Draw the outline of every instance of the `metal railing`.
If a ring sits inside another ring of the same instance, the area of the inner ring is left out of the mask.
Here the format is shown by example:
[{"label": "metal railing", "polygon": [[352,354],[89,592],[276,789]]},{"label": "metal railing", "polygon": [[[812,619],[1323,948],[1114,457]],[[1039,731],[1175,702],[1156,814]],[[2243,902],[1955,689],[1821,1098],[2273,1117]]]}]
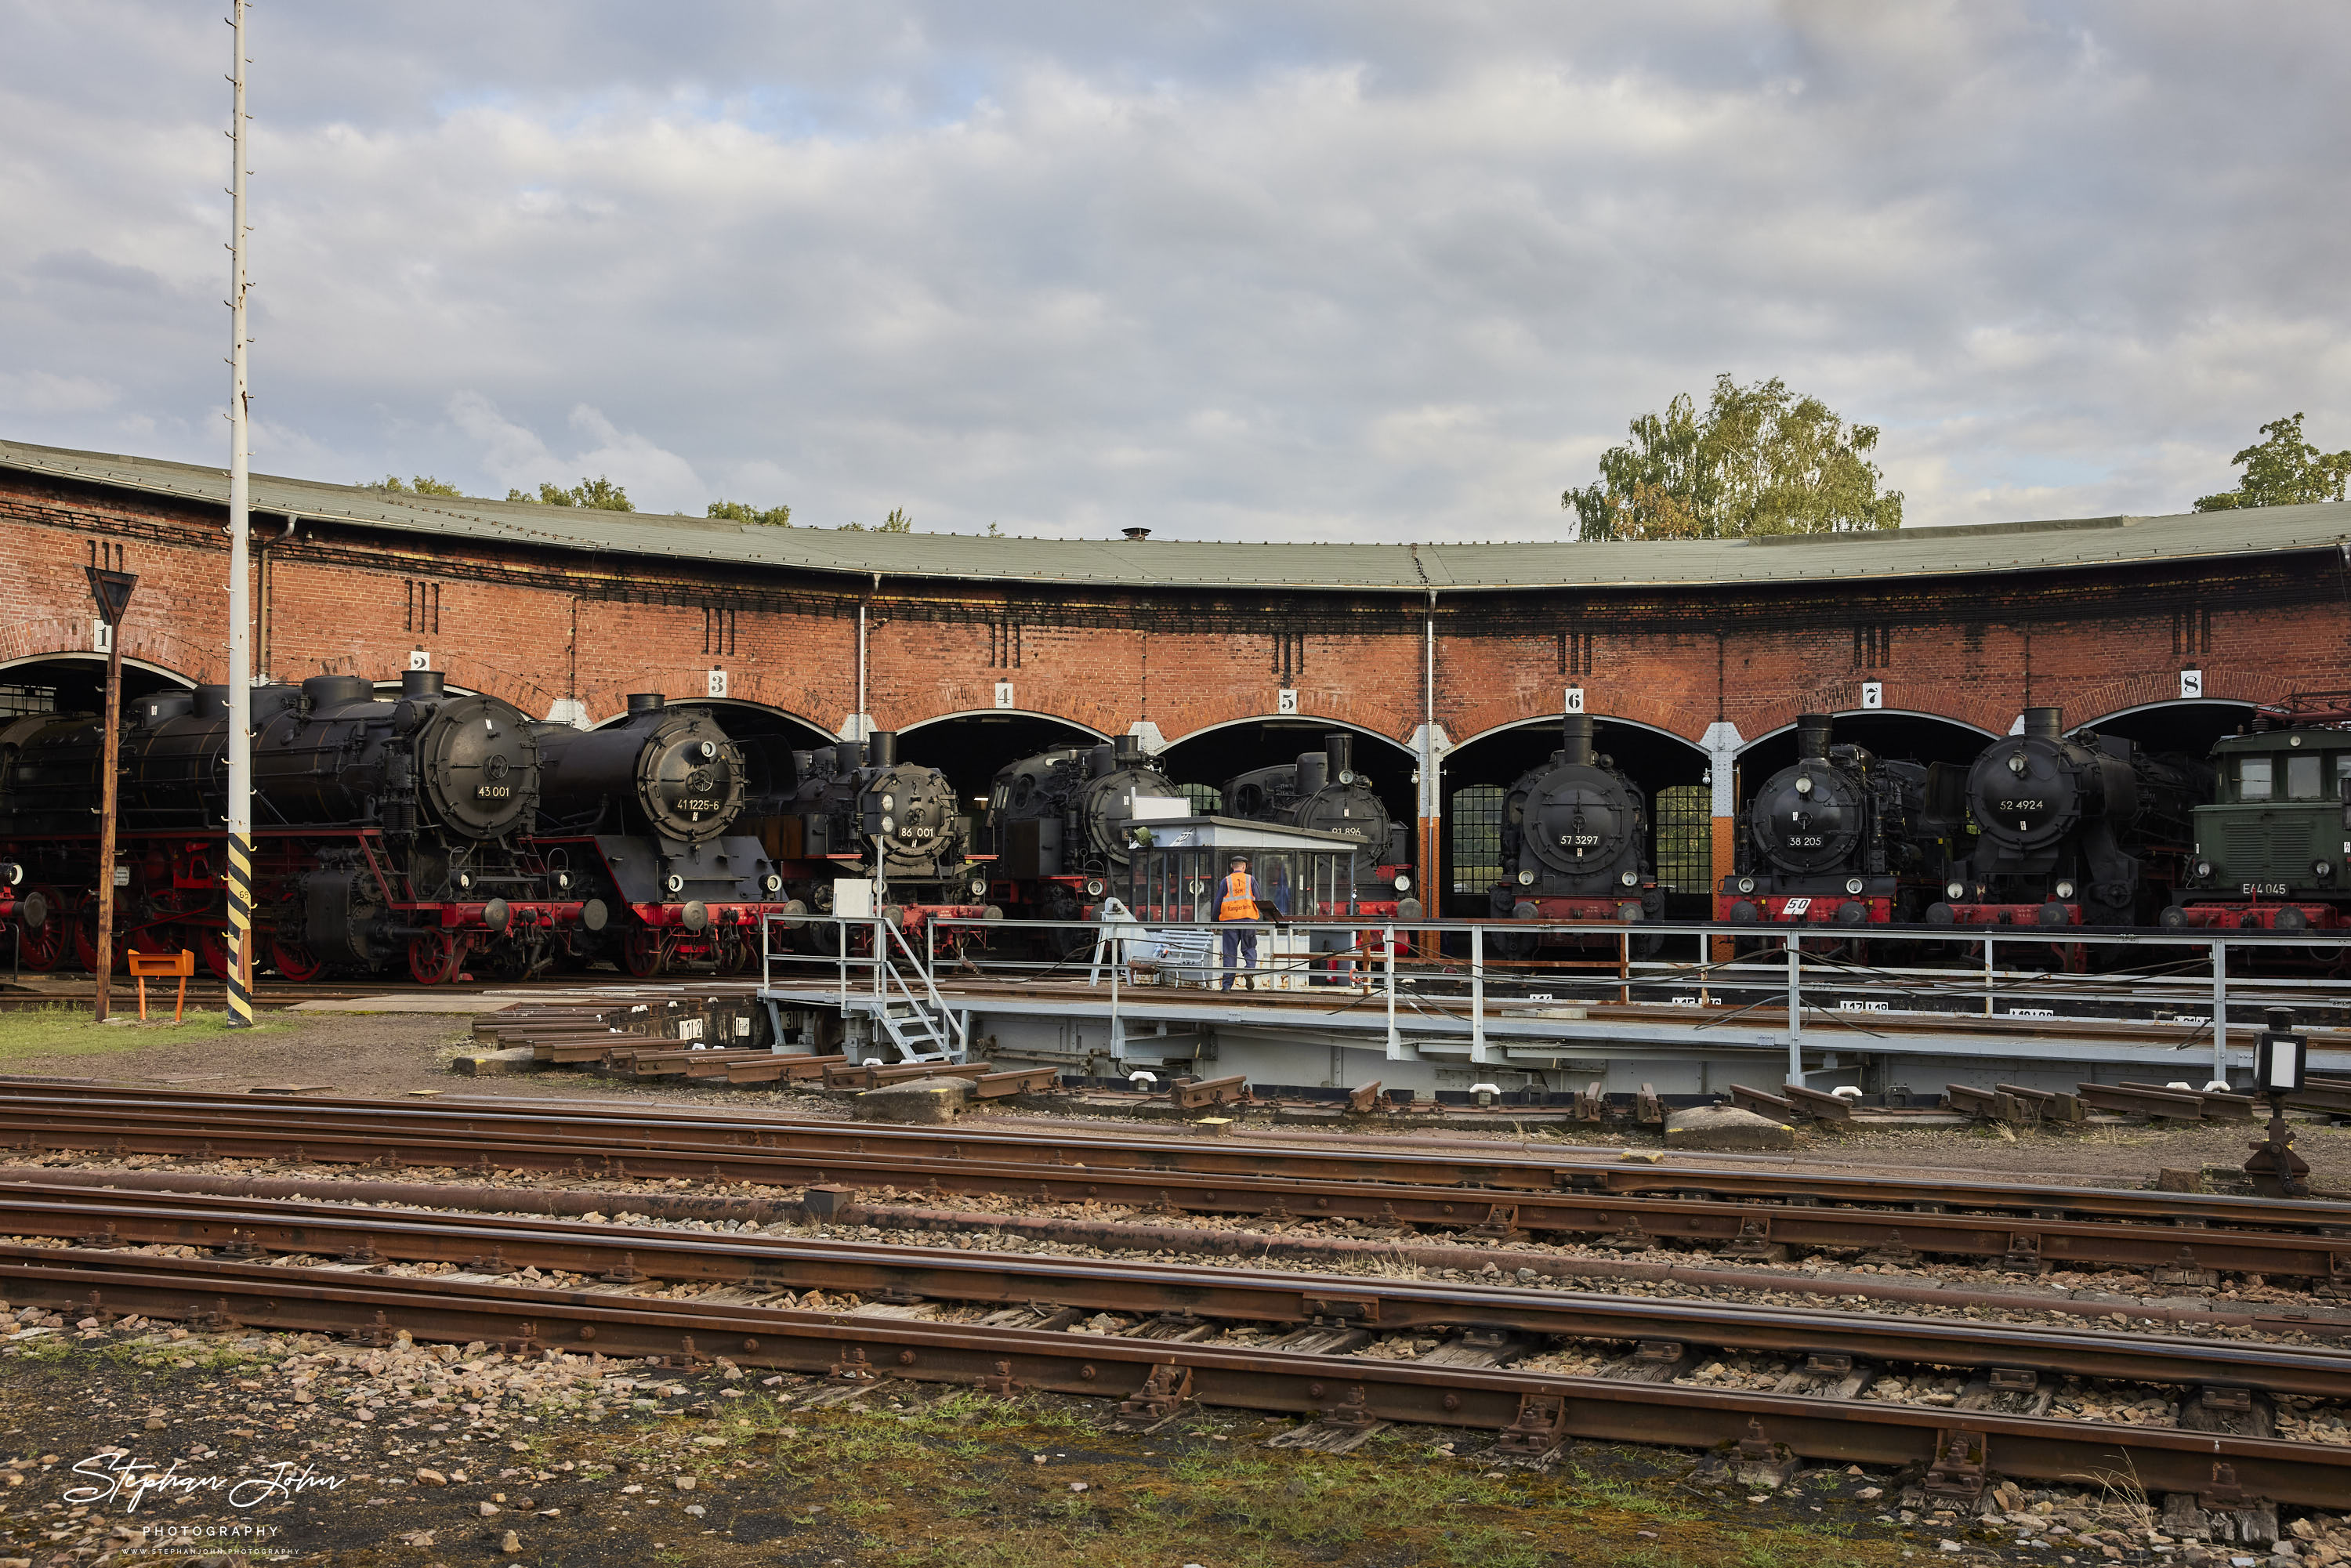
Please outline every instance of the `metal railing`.
[{"label": "metal railing", "polygon": [[[2315,934],[2232,931],[2096,932],[2072,928],[1774,925],[1677,923],[1300,920],[1253,924],[1252,930],[1325,938],[1317,951],[1267,954],[1257,966],[1188,960],[1180,967],[1221,988],[1251,979],[1348,998],[1342,1009],[1353,1015],[1369,1000],[1382,1009],[1386,1055],[1408,1060],[1422,1043],[1466,1040],[1472,1065],[1505,1065],[1492,1026],[1528,1016],[1528,1005],[1565,1002],[1608,1009],[1620,1021],[1643,1007],[1697,1009],[1687,1034],[1721,1033],[1736,1019],[1756,1018],[1786,1051],[1787,1082],[1803,1082],[1808,1016],[1847,1019],[1844,1030],[1814,1029],[1829,1051],[1851,1051],[1855,1012],[1911,1024],[2015,1018],[2021,1026],[2057,1018],[2160,1024],[2209,1046],[2212,1080],[2250,1062],[2252,1028],[2236,1025],[2247,1044],[2230,1045],[2231,1014],[2279,1006],[2351,1018],[2351,982],[2316,972],[2351,951]],[[1049,982],[1035,994],[1108,996],[1114,1058],[1123,1056],[1123,1013],[1138,1000],[1165,1001],[1167,975],[1136,985],[1164,932],[1223,932],[1217,924],[1102,920],[929,922],[920,952],[885,918],[809,915],[763,921],[762,989],[776,989],[778,975],[820,963],[834,968],[833,1000],[846,1011],[859,998],[880,1006],[893,991],[954,1019],[963,1042],[973,1002],[944,992],[936,980],[940,943],[987,978]],[[833,933],[814,954],[776,950],[776,931],[784,926]],[[1228,1002],[1264,1008],[1258,997],[1224,990]],[[1022,947],[1043,946],[1045,956],[1019,957]]]}]

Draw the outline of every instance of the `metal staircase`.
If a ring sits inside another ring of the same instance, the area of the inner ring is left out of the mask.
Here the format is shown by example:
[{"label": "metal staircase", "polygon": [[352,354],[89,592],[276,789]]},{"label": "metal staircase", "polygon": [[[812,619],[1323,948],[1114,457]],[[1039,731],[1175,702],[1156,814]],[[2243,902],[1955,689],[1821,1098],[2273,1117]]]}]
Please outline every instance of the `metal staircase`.
[{"label": "metal staircase", "polygon": [[961,1063],[967,1054],[967,1019],[949,1008],[935,986],[930,966],[908,944],[903,932],[887,921],[874,923],[881,936],[874,956],[874,990],[856,1010],[864,1011],[897,1051],[899,1062]]}]

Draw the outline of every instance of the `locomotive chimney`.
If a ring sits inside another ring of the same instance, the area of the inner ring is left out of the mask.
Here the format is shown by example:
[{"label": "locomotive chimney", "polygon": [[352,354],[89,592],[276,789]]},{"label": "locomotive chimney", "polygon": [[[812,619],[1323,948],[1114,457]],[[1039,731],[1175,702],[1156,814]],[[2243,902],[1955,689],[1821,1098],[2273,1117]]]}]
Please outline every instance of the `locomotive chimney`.
[{"label": "locomotive chimney", "polygon": [[790,751],[790,758],[793,767],[793,779],[795,783],[810,778],[816,754],[813,750],[795,748]]},{"label": "locomotive chimney", "polygon": [[1797,722],[1797,752],[1800,759],[1827,758],[1833,729],[1833,718],[1829,715],[1810,714],[1800,716]]},{"label": "locomotive chimney", "polygon": [[1594,759],[1593,734],[1594,727],[1592,717],[1588,715],[1572,714],[1563,716],[1562,726],[1564,761],[1571,765],[1592,766]]},{"label": "locomotive chimney", "polygon": [[1330,780],[1329,759],[1326,752],[1301,753],[1296,759],[1294,788],[1301,797],[1317,793],[1326,787]]},{"label": "locomotive chimney", "polygon": [[[408,670],[402,673],[401,696],[411,698],[440,698],[445,695],[445,678],[443,673],[424,670]],[[306,689],[310,683],[305,682]]]},{"label": "locomotive chimney", "polygon": [[2024,708],[2022,718],[2024,737],[2053,740],[2060,738],[2062,731],[2062,708],[2055,706],[2041,706]]},{"label": "locomotive chimney", "polygon": [[894,746],[895,737],[894,731],[876,730],[870,735],[867,743],[867,760],[869,765],[877,768],[888,768],[895,764]]},{"label": "locomotive chimney", "polygon": [[1325,736],[1323,754],[1327,761],[1327,778],[1333,779],[1352,771],[1352,735],[1344,733],[1332,733]]},{"label": "locomotive chimney", "polygon": [[661,693],[637,693],[627,695],[627,712],[632,716],[637,714],[660,711],[665,706],[665,698]]},{"label": "locomotive chimney", "polygon": [[1131,733],[1118,736],[1113,739],[1114,754],[1121,765],[1129,767],[1140,765],[1144,758],[1141,737]]},{"label": "locomotive chimney", "polygon": [[855,770],[863,765],[864,747],[858,741],[841,741],[832,747],[837,772],[845,774]]}]

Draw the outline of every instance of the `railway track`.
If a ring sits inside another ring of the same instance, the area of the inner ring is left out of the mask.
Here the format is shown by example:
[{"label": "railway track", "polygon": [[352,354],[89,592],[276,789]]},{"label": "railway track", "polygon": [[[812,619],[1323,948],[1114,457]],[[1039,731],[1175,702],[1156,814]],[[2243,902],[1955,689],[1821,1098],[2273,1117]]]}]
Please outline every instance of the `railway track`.
[{"label": "railway track", "polygon": [[[1420,1422],[1494,1431],[1503,1451],[1540,1460],[1570,1437],[1725,1449],[1732,1466],[1783,1476],[1807,1458],[1923,1467],[1928,1492],[1948,1501],[1971,1501],[1995,1475],[2071,1481],[2120,1475],[2222,1511],[2267,1502],[2351,1506],[2351,1452],[2267,1436],[2272,1396],[2336,1400],[2351,1390],[2351,1355],[2325,1350],[1608,1297],[1530,1290],[952,1251],[461,1215],[15,1186],[0,1191],[0,1229],[77,1245],[0,1244],[0,1294],[86,1318],[132,1315],[199,1325],[497,1343],[507,1349],[730,1362],[811,1375],[801,1403],[831,1402],[891,1378],[1112,1397],[1128,1426],[1163,1424],[1192,1402],[1307,1416],[1300,1445],[1344,1449],[1389,1421]],[[2050,1415],[2060,1377],[2180,1389],[2180,1427],[2140,1427]],[[1965,1367],[1979,1375],[1950,1409],[1861,1396],[1877,1374],[1895,1366]],[[1708,1387],[1679,1381],[1698,1346],[1772,1354],[1788,1364],[1770,1389]],[[577,1277],[562,1283],[518,1282],[507,1272],[524,1263]],[[1103,1311],[1134,1317],[1110,1333],[1065,1332]],[[852,1309],[807,1307],[810,1291],[864,1297]],[[125,1250],[159,1244],[227,1253],[199,1259]],[[460,1268],[429,1277],[386,1272],[405,1260]]]},{"label": "railway track", "polygon": [[1773,1261],[1792,1249],[1865,1251],[1884,1260],[1961,1258],[2031,1275],[2053,1267],[2148,1270],[2162,1283],[2202,1284],[2227,1271],[2351,1288],[2351,1204],[1926,1178],[1899,1179],[1718,1164],[1630,1164],[1514,1151],[1481,1154],[1194,1142],[1046,1131],[937,1130],[631,1109],[628,1121],[550,1103],[421,1104],[350,1100],[261,1101],[233,1095],[21,1083],[0,1109],[0,1148],[25,1155],[56,1151],[696,1180],[722,1184],[907,1188],[1160,1212],[1358,1222],[1385,1227],[1596,1242],[1627,1251],[1670,1245]]}]

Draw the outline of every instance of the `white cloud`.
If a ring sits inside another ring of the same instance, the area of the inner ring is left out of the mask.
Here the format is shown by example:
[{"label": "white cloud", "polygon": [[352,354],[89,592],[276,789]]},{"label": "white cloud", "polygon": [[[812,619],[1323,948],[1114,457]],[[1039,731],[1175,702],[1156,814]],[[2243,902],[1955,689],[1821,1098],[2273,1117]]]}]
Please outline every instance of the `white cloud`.
[{"label": "white cloud", "polygon": [[[315,461],[323,478],[425,471],[486,493],[607,473],[643,506],[695,511],[720,492],[824,524],[908,507],[926,528],[1094,533],[1133,520],[1180,538],[1556,537],[1559,497],[1635,414],[1713,379],[1777,375],[1885,432],[1880,458],[1915,524],[2173,507],[2229,482],[2227,458],[2269,417],[2304,408],[2314,440],[2351,445],[2351,314],[2335,265],[2351,226],[2337,76],[2351,14],[2281,0],[2254,29],[2201,7],[1970,0],[1889,8],[1808,0],[1774,10],[1702,0],[1607,13],[1506,1],[1468,11],[1300,2],[1269,8],[717,7],[662,16],[613,3],[256,13],[256,392],[279,465]],[[0,319],[7,434],[214,461],[223,381],[222,40],[176,9],[127,0],[66,10],[0,0],[20,69],[1,85]]]}]

